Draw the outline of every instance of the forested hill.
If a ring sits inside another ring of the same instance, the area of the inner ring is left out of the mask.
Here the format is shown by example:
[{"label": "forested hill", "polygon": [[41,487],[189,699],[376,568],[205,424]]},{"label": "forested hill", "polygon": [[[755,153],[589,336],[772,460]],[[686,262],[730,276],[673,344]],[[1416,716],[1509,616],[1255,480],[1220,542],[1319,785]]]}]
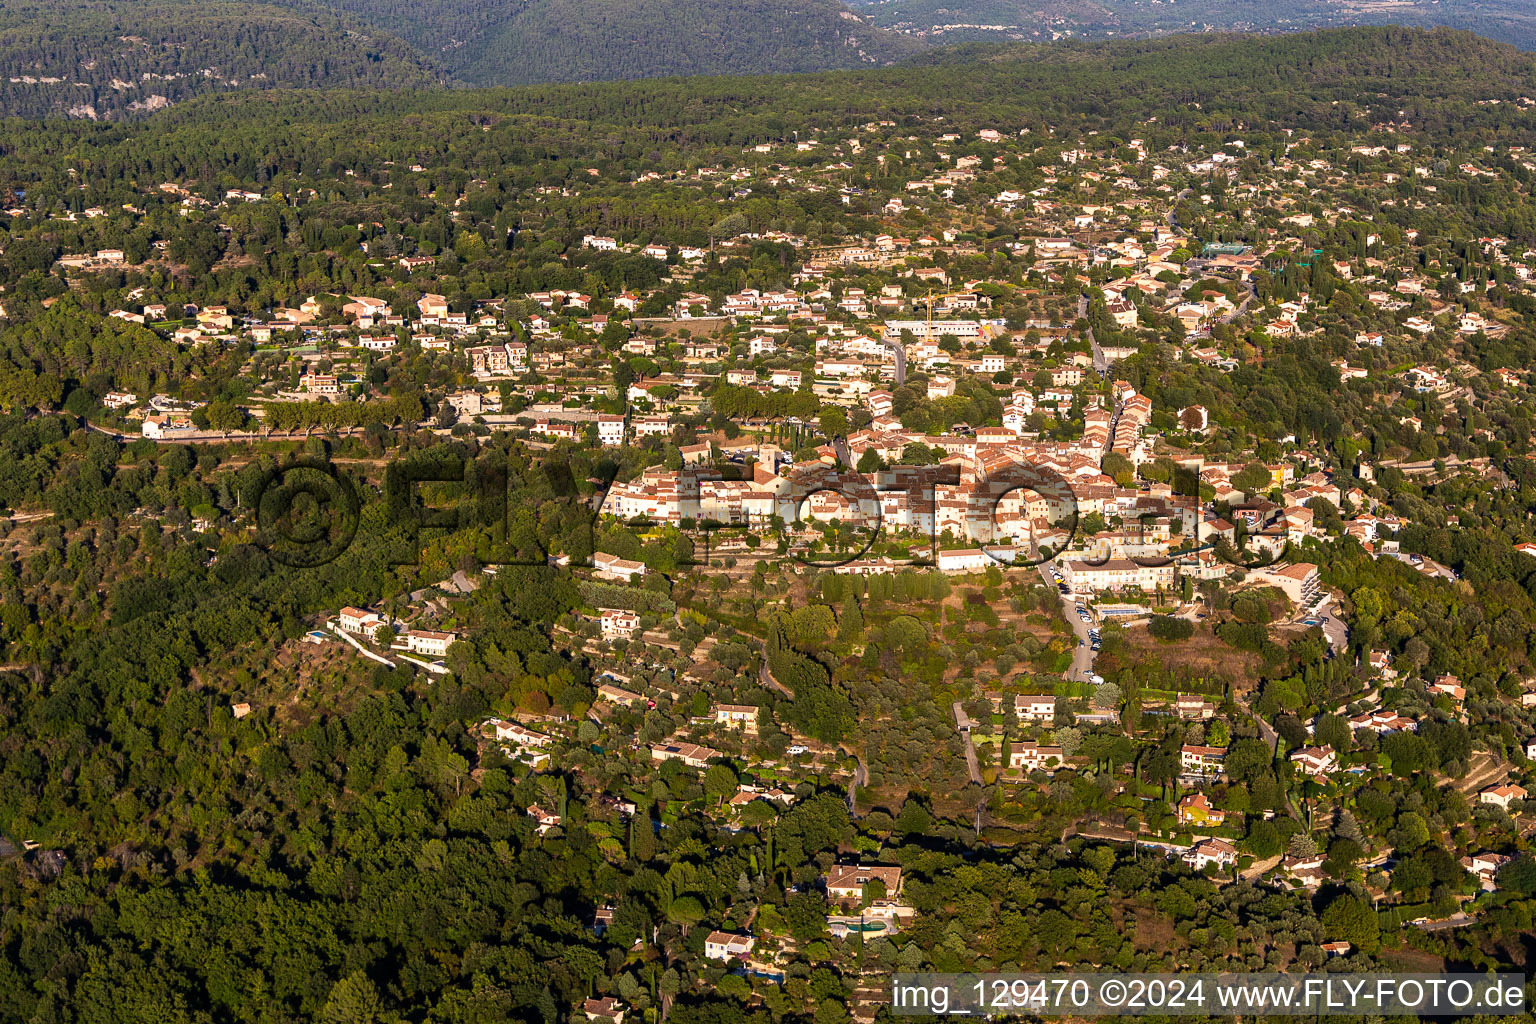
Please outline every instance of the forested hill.
[{"label": "forested hill", "polygon": [[227,0],[137,0],[127,5],[101,0],[0,0],[0,114],[33,117],[61,114],[90,120],[145,114],[203,93],[269,87],[355,87],[393,89],[461,83],[491,85],[709,74],[799,72],[888,64],[922,48],[923,43],[867,25],[836,0],[445,0],[269,0],[262,4]]},{"label": "forested hill", "polygon": [[587,81],[681,75],[757,74],[813,71],[885,64],[921,49],[921,44],[863,23],[835,0],[535,0],[492,35],[477,60],[459,70],[460,78],[477,84],[514,84],[553,81]]},{"label": "forested hill", "polygon": [[[79,135],[80,142],[18,140],[13,160],[35,152],[45,166],[67,153],[122,143],[125,159],[186,159],[185,154],[159,153],[161,140],[217,130],[217,152],[249,164],[252,153],[292,152],[299,165],[330,158],[361,173],[374,162],[408,157],[434,133],[491,130],[486,140],[524,146],[545,135],[553,140],[616,128],[608,159],[616,164],[664,146],[752,144],[788,140],[792,132],[835,131],[877,118],[895,120],[898,128],[943,116],[961,133],[1003,123],[1041,132],[1053,128],[1169,136],[1240,124],[1350,133],[1378,109],[1431,134],[1474,133],[1489,141],[1529,134],[1531,116],[1517,101],[1536,94],[1536,56],[1464,32],[1387,27],[1262,37],[1205,35],[1064,45],[1021,45],[938,51],[895,67],[789,76],[739,76],[383,94],[356,91],[238,94],[210,97],[160,114],[146,124],[113,127],[49,125],[24,130],[43,135]],[[400,150],[380,146],[395,135],[414,137]]]},{"label": "forested hill", "polygon": [[438,0],[430,5],[409,0],[278,0],[301,8],[317,5],[401,36],[464,83],[498,85],[551,81],[586,81],[683,75],[760,74],[815,71],[890,63],[927,45],[922,42],[867,25],[838,0]]},{"label": "forested hill", "polygon": [[434,85],[447,81],[420,53],[385,31],[361,30],[324,11],[299,12],[291,8],[230,0],[137,0],[127,5],[88,0],[0,1],[0,112],[29,117],[56,115],[100,119],[153,111],[198,94],[242,88],[347,86],[391,89]]},{"label": "forested hill", "polygon": [[[913,60],[972,60],[973,53],[945,48],[963,40],[1051,39],[1055,34],[1103,31],[1160,33],[1168,26],[1141,18],[1137,4],[1109,8],[1076,0],[1049,8],[1066,21],[1036,18],[1029,33],[890,30],[893,7],[827,0],[385,0],[135,0],[130,5],[104,0],[0,0],[0,114],[27,117],[66,116],[97,121],[142,116],[207,93],[287,88],[355,88],[388,90],[457,85],[493,86],[681,76],[756,75],[878,68]],[[979,0],[975,11],[927,0],[900,0],[904,3],[930,3],[932,18],[1007,24],[1010,0]],[[1095,53],[1078,40],[1057,40],[1065,54],[1032,53],[1028,59],[1049,64]],[[1199,22],[1195,30],[1217,25],[1263,30],[1296,26],[1278,15],[1273,20]],[[1476,23],[1496,38],[1536,39],[1507,19]],[[1445,10],[1466,14],[1463,4]]]},{"label": "forested hill", "polygon": [[847,0],[851,7],[877,24],[917,39],[941,43],[1014,40],[1047,41],[1067,34],[1078,39],[1111,36],[1141,37],[1206,31],[1287,32],[1357,25],[1443,26],[1464,29],[1527,49],[1536,48],[1536,11],[1528,0],[1396,0],[1388,5],[1365,0],[1180,0],[1176,3],[1143,0]]},{"label": "forested hill", "polygon": [[[1462,32],[1370,27],[1274,37],[1192,36],[1154,40],[976,49],[961,63],[932,63],[804,75],[714,77],[489,89],[245,91],[202,97],[146,118],[106,125],[65,121],[6,123],[9,145],[0,157],[0,189],[29,192],[64,166],[111,168],[107,204],[131,201],[131,181],[194,179],[290,190],[318,186],[349,169],[348,181],[373,181],[446,146],[465,151],[455,180],[492,179],[511,194],[542,185],[563,185],[595,166],[606,179],[629,180],[676,161],[676,152],[739,153],[742,147],[824,132],[835,136],[876,119],[894,121],[893,133],[911,131],[940,117],[961,136],[1003,124],[1036,133],[1096,132],[1125,138],[1142,137],[1152,151],[1244,126],[1256,154],[1261,131],[1270,140],[1261,158],[1284,154],[1288,131],[1311,133],[1313,140],[1349,137],[1382,111],[1423,136],[1425,146],[1506,143],[1536,147],[1536,129],[1520,97],[1536,96],[1536,56]],[[1475,232],[1536,239],[1536,208],[1501,203]],[[405,215],[362,205],[347,211],[344,220],[387,220]],[[864,183],[879,182],[881,169],[871,164],[858,169]]]}]

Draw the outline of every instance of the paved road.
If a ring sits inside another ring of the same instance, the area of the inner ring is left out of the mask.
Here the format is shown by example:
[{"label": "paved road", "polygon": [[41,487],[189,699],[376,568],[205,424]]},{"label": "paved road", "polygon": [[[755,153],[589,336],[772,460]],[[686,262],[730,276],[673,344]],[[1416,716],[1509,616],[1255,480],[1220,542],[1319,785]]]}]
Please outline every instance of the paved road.
[{"label": "paved road", "polygon": [[[1279,736],[1274,728],[1257,712],[1252,709],[1239,705],[1249,716],[1256,725],[1263,740],[1269,748],[1272,758],[1277,754]],[[1303,817],[1292,793],[1286,792],[1286,799],[1287,807],[1292,817],[1301,821]]]},{"label": "paved road", "polygon": [[971,732],[975,724],[968,716],[963,709],[960,701],[954,701],[952,708],[956,723],[964,741],[967,764],[970,777],[973,782],[981,784],[983,780]]},{"label": "paved road", "polygon": [[1230,323],[1238,319],[1246,313],[1248,307],[1257,297],[1256,286],[1249,282],[1249,292],[1234,311],[1217,319],[1217,323]]},{"label": "paved road", "polygon": [[1322,629],[1334,653],[1339,654],[1345,650],[1348,640],[1348,628],[1336,614],[1335,599],[1330,595],[1314,617],[1322,619]]},{"label": "paved road", "polygon": [[1166,221],[1169,227],[1174,230],[1178,230],[1177,219],[1175,209],[1177,203],[1193,193],[1191,188],[1185,188],[1176,195],[1171,206],[1166,215]]},{"label": "paved road", "polygon": [[1245,709],[1256,724],[1264,741],[1268,746],[1272,757],[1276,754],[1278,742],[1278,734],[1262,716],[1250,709]]},{"label": "paved road", "polygon": [[773,676],[768,665],[766,651],[765,649],[760,664],[759,677],[762,685],[793,699],[794,695],[790,689],[777,681]]},{"label": "paved road", "polygon": [[1431,932],[1457,928],[1477,923],[1475,918],[1462,913],[1458,913],[1450,918],[1434,921],[1425,922],[1417,926],[1423,931]]},{"label": "paved road", "polygon": [[1064,842],[1075,836],[1088,839],[1097,839],[1115,842],[1129,842],[1136,840],[1138,836],[1125,829],[1105,824],[1099,824],[1092,826],[1077,827],[1069,824],[1061,833],[1061,838]]},{"label": "paved road", "polygon": [[[1086,332],[1086,339],[1090,342],[1093,369],[1102,374],[1107,372],[1108,362],[1101,347],[1097,341],[1091,326]],[[1088,297],[1084,294],[1079,296],[1077,306],[1076,319],[1082,319],[1086,318],[1089,305]]]},{"label": "paved road", "polygon": [[395,667],[394,663],[364,647],[347,632],[338,628],[333,628],[332,633],[353,647],[364,656],[388,667]]},{"label": "paved road", "polygon": [[906,357],[904,348],[899,339],[883,338],[882,343],[894,355],[894,368],[895,382],[897,386],[904,385],[906,378]]},{"label": "paved road", "polygon": [[1097,653],[1092,649],[1088,634],[1091,623],[1080,620],[1073,609],[1069,608],[1066,613],[1077,639],[1082,641],[1074,651],[1073,662],[1065,676],[1070,679],[1082,681],[1089,681],[1094,673],[1094,661]]},{"label": "paved road", "polygon": [[[1093,666],[1096,653],[1092,649],[1087,635],[1092,622],[1083,622],[1075,612],[1076,602],[1070,595],[1059,595],[1063,606],[1063,613],[1072,629],[1075,637],[1080,642],[1074,651],[1072,664],[1063,677],[1071,681],[1088,681],[1093,673]],[[1050,571],[1049,564],[1042,564],[1038,568],[1044,582],[1059,594],[1056,582]]]},{"label": "paved road", "polygon": [[858,788],[867,783],[867,770],[861,760],[857,764],[856,768],[848,788],[847,805],[850,814],[856,814],[856,796]]},{"label": "paved road", "polygon": [[1346,698],[1336,704],[1336,713],[1343,714],[1350,704],[1360,703],[1367,705],[1375,705],[1379,698],[1379,684],[1355,697]]},{"label": "paved road", "polygon": [[1448,580],[1456,580],[1457,576],[1454,570],[1431,559],[1399,551],[1399,552],[1384,553],[1379,557],[1397,560],[1424,574]]},{"label": "paved road", "polygon": [[[360,437],[365,435],[365,427],[318,427],[305,431],[274,432],[256,431],[204,431],[194,430],[154,439],[161,444],[228,444],[244,442],[306,441],[312,437],[327,439],[339,437]],[[86,429],[126,443],[145,439],[138,433],[127,433],[100,426],[86,421]],[[416,429],[420,433],[432,433],[442,436],[451,436],[452,428],[432,426],[424,420]],[[530,439],[524,442],[531,447],[547,450],[554,444]]]}]

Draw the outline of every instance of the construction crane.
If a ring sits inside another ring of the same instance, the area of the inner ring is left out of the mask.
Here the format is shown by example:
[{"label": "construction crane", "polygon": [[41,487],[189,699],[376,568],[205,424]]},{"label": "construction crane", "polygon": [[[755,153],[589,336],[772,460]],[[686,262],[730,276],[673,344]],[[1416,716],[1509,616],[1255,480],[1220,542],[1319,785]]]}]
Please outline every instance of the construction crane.
[{"label": "construction crane", "polygon": [[[883,337],[883,343],[892,353],[895,360],[895,385],[900,386],[905,383],[906,373],[906,354],[900,338]],[[935,337],[933,329],[933,308],[935,299],[942,300],[960,295],[970,295],[975,293],[968,291],[956,291],[943,293],[935,296],[931,288],[925,300],[926,314],[924,340],[933,341]]]},{"label": "construction crane", "polygon": [[931,289],[925,301],[926,309],[926,319],[925,340],[934,341],[933,324],[933,312],[935,300],[944,300],[963,295],[975,295],[974,291],[967,290],[946,292],[935,296]]}]

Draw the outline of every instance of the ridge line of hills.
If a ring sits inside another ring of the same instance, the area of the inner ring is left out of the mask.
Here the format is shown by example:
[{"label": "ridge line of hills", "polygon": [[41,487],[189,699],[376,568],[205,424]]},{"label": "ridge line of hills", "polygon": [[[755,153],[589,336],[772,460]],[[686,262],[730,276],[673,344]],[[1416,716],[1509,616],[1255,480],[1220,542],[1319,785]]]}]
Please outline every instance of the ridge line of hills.
[{"label": "ridge line of hills", "polygon": [[[1164,109],[1164,124],[1356,132],[1363,117],[1399,119],[1422,127],[1455,123],[1474,127],[1492,141],[1525,131],[1536,95],[1536,56],[1465,32],[1386,27],[1332,30],[1267,37],[1209,35],[1057,46],[1024,45],[967,53],[965,65],[916,61],[883,68],[775,76],[724,76],[483,88],[397,90],[333,89],[243,91],[202,96],[153,116],[108,126],[57,119],[44,124],[13,120],[18,151],[37,149],[42,160],[89,159],[90,152],[137,139],[199,138],[210,130],[218,136],[194,145],[224,153],[269,153],[291,123],[337,132],[359,173],[371,159],[403,159],[409,154],[378,149],[374,133],[393,134],[402,122],[412,136],[433,128],[459,135],[467,122],[488,132],[520,125],[533,137],[594,130],[612,131],[615,152],[706,143],[748,145],[880,118],[907,125],[943,117],[958,131],[1000,123],[1034,131],[1071,130],[1135,131],[1145,109]],[[966,89],[954,90],[956,68],[964,72]],[[58,137],[46,143],[28,141],[34,133]],[[313,150],[301,162],[322,158]]]},{"label": "ridge line of hills", "polygon": [[[854,12],[837,0],[449,0],[428,5],[402,0],[137,0],[128,7],[105,0],[0,0],[0,115],[111,120],[144,116],[207,94],[287,89],[425,90],[692,76],[795,74],[1010,60],[1022,53],[1041,62],[1112,57],[1189,38],[1150,31],[1135,41],[1070,39],[1033,45],[993,35],[923,37],[876,26],[890,21],[877,4],[855,4]],[[1504,33],[1525,40],[1524,29]]]}]

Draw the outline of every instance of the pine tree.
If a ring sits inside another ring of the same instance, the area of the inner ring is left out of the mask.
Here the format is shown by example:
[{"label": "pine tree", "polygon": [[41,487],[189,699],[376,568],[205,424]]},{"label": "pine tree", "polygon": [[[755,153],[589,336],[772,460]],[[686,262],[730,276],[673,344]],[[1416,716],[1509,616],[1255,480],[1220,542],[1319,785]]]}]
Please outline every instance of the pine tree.
[{"label": "pine tree", "polygon": [[1316,844],[1310,836],[1304,832],[1300,832],[1293,836],[1289,844],[1288,853],[1292,856],[1304,859],[1316,856],[1318,849]]},{"label": "pine tree", "polygon": [[321,1013],[321,1020],[326,1024],[372,1024],[379,1019],[381,1011],[380,999],[376,988],[362,971],[356,971],[339,981],[333,986]]},{"label": "pine tree", "polygon": [[651,859],[656,855],[657,843],[647,810],[643,812],[638,811],[631,821],[629,852],[633,859],[643,862]]},{"label": "pine tree", "polygon": [[1366,841],[1363,831],[1354,815],[1348,809],[1341,810],[1335,828],[1335,832],[1339,837],[1359,844],[1363,847]]},{"label": "pine tree", "polygon": [[855,597],[850,593],[846,598],[839,616],[838,629],[838,640],[851,643],[856,642],[863,637],[864,627],[861,609]]},{"label": "pine tree", "polygon": [[549,987],[545,985],[536,1001],[536,1008],[544,1024],[555,1024],[558,1014],[556,1003]]}]

